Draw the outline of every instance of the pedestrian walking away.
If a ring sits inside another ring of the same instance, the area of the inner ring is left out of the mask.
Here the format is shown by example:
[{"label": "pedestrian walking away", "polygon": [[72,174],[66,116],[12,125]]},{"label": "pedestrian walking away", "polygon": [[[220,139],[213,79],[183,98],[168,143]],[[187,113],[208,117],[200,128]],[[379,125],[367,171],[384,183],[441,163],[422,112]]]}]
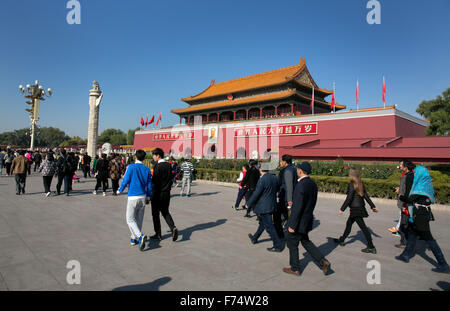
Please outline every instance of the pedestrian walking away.
[{"label": "pedestrian walking away", "polygon": [[430,176],[427,168],[423,166],[417,166],[414,171],[414,179],[409,196],[401,195],[399,199],[408,204],[409,212],[409,220],[406,246],[404,250],[400,255],[395,257],[398,260],[408,263],[410,259],[414,256],[415,250],[416,242],[419,237],[424,240],[431,250],[437,261],[437,267],[431,270],[439,273],[450,273],[450,268],[439,245],[432,235],[429,222],[434,219],[431,209],[431,205],[435,202],[434,190]]},{"label": "pedestrian walking away", "polygon": [[172,240],[176,241],[178,237],[178,230],[175,225],[172,217],[169,212],[170,200],[170,193],[172,186],[172,169],[169,163],[164,160],[164,153],[162,149],[156,148],[152,153],[153,160],[155,164],[153,168],[152,185],[152,189],[153,195],[151,201],[153,222],[155,233],[155,235],[151,236],[150,239],[161,240],[162,238],[161,231],[160,214],[163,216],[172,233]]},{"label": "pedestrian walking away", "polygon": [[7,152],[4,157],[6,172],[6,176],[10,176],[11,174],[11,168],[12,162],[15,157],[15,156],[11,149],[8,149]]},{"label": "pedestrian walking away", "polygon": [[301,268],[299,262],[299,251],[298,246],[299,242],[320,266],[324,274],[327,275],[331,273],[331,264],[309,238],[309,232],[312,231],[314,218],[313,214],[316,204],[318,191],[316,183],[309,177],[312,170],[311,165],[307,162],[303,162],[297,165],[297,170],[298,182],[294,190],[292,207],[290,216],[287,223],[288,228],[286,242],[289,250],[290,262],[290,267],[282,268],[283,272],[299,276],[301,273]]},{"label": "pedestrian walking away", "polygon": [[102,186],[103,186],[103,196],[106,196],[106,192],[108,188],[108,175],[109,163],[107,159],[107,155],[106,154],[102,154],[100,159],[96,162],[96,164],[94,172],[94,176],[96,177],[97,181],[94,192],[92,193],[95,195],[97,194],[97,190]]},{"label": "pedestrian walking away", "polygon": [[58,177],[57,186],[56,184],[57,195],[61,195],[61,187],[64,180],[64,193],[68,196],[70,192],[72,182],[73,172],[73,166],[74,166],[72,157],[65,152],[67,151],[63,149],[60,156],[57,161],[57,171],[56,173]]},{"label": "pedestrian walking away", "polygon": [[38,170],[42,175],[43,176],[44,192],[47,197],[50,196],[51,192],[50,188],[53,177],[55,175],[57,167],[56,163],[54,159],[53,153],[48,153],[45,158],[44,160],[41,164]]},{"label": "pedestrian walking away", "polygon": [[125,170],[123,163],[120,160],[118,155],[116,154],[112,154],[111,156],[111,160],[109,163],[109,175],[111,179],[112,185],[113,195],[117,195],[117,191],[119,188],[119,182]]},{"label": "pedestrian walking away", "polygon": [[4,154],[2,149],[0,147],[0,176],[1,176],[3,172],[2,171],[4,166],[5,160],[4,161],[5,154]]},{"label": "pedestrian walking away", "polygon": [[25,190],[27,173],[31,164],[29,160],[23,155],[25,155],[25,151],[21,150],[20,152],[19,150],[19,156],[13,159],[12,162],[10,169],[12,174],[15,174],[16,190],[16,195],[25,194]]},{"label": "pedestrian walking away", "polygon": [[193,164],[191,163],[189,159],[187,159],[182,163],[181,167],[182,175],[182,185],[180,195],[182,198],[185,189],[187,188],[186,192],[186,196],[190,196],[191,183],[192,179],[192,174],[194,170]]},{"label": "pedestrian walking away", "polygon": [[127,186],[128,188],[128,198],[126,214],[126,220],[131,233],[130,244],[131,246],[138,244],[141,251],[144,250],[148,237],[142,233],[142,228],[145,210],[145,206],[149,204],[152,196],[152,176],[149,168],[145,166],[142,162],[145,158],[146,154],[144,150],[138,150],[136,153],[136,159],[135,163],[128,166],[121,184],[118,193],[122,193]]},{"label": "pedestrian walking away", "polygon": [[350,233],[353,223],[356,222],[363,233],[367,242],[367,248],[360,250],[363,252],[376,254],[377,252],[372,240],[371,235],[363,219],[369,216],[365,207],[365,200],[370,206],[372,211],[376,213],[378,210],[371,200],[366,191],[360,176],[360,171],[357,169],[350,169],[349,174],[350,182],[347,189],[347,196],[338,213],[342,215],[346,208],[350,206],[350,214],[346,224],[346,227],[342,236],[337,239],[333,239],[335,243],[344,246],[344,242]]},{"label": "pedestrian walking away", "polygon": [[261,177],[260,177],[255,190],[249,200],[248,205],[254,205],[254,212],[259,216],[259,227],[254,235],[248,234],[252,244],[256,244],[262,233],[266,230],[273,242],[273,246],[266,250],[273,252],[280,252],[283,250],[281,241],[277,234],[272,221],[272,215],[275,211],[277,202],[277,194],[279,186],[277,177],[268,173],[269,171],[269,163],[261,163],[260,170]]},{"label": "pedestrian walking away", "polygon": [[34,172],[36,172],[39,168],[41,164],[42,160],[42,155],[38,152],[36,152],[34,156],[34,161],[35,165],[34,168]]}]

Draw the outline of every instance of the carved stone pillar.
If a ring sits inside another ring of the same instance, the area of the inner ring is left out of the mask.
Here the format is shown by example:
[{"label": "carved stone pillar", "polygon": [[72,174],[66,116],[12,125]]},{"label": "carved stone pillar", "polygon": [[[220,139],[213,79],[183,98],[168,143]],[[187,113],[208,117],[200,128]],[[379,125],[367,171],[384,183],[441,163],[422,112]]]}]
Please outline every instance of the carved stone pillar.
[{"label": "carved stone pillar", "polygon": [[89,155],[93,158],[97,153],[98,124],[99,118],[99,110],[101,101],[103,95],[100,89],[99,83],[93,80],[93,88],[90,92],[89,101],[90,111],[89,115],[88,136],[87,151]]}]

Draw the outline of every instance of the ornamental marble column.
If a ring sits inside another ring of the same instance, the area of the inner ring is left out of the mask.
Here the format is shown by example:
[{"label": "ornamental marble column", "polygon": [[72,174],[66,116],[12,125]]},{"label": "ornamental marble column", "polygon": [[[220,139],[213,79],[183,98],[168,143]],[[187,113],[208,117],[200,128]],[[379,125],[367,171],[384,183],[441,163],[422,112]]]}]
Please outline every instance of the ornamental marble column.
[{"label": "ornamental marble column", "polygon": [[100,89],[99,83],[93,80],[93,89],[90,90],[89,102],[90,110],[89,118],[88,137],[87,151],[90,156],[94,158],[97,153],[97,147],[98,129],[99,111],[100,105],[103,95]]}]

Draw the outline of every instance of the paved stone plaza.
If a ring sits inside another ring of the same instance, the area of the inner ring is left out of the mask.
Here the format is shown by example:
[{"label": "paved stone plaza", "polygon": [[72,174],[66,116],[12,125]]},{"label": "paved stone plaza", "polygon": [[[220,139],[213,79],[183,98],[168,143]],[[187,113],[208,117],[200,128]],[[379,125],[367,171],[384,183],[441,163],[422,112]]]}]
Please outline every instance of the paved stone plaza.
[{"label": "paved stone plaza", "polygon": [[[407,265],[393,258],[401,252],[393,246],[400,240],[387,230],[398,217],[398,209],[391,203],[376,204],[381,212],[377,214],[371,213],[366,221],[373,234],[378,254],[365,254],[360,251],[364,246],[362,233],[355,224],[345,247],[336,246],[328,237],[339,237],[344,228],[348,212],[339,217],[337,211],[343,201],[320,196],[316,210],[316,227],[309,236],[331,262],[334,273],[325,277],[308,255],[302,260],[304,251],[300,246],[303,271],[301,277],[284,274],[281,269],[288,266],[288,248],[281,253],[270,253],[265,249],[272,246],[265,232],[258,244],[252,246],[247,235],[255,232],[257,226],[256,217],[249,219],[243,217],[244,211],[235,211],[231,208],[236,196],[237,188],[194,182],[191,198],[179,198],[179,187],[172,192],[171,213],[180,232],[179,241],[173,242],[163,219],[163,240],[159,242],[151,241],[144,253],[129,245],[129,231],[125,221],[126,194],[114,198],[109,191],[107,197],[93,196],[94,179],[81,179],[81,183],[75,183],[73,195],[46,198],[43,194],[42,178],[35,174],[27,179],[26,195],[16,196],[13,177],[0,176],[0,290],[216,290],[223,291],[258,290],[281,291],[320,290],[450,290],[450,276],[431,272],[436,263],[431,251],[425,249],[424,243],[418,243],[418,254]],[[434,211],[436,221],[432,223],[432,232],[442,248],[446,258],[450,260],[450,212]],[[367,284],[367,262],[374,259],[381,263],[381,285]],[[65,279],[69,270],[66,266],[71,259],[81,263],[81,285],[69,285]],[[143,230],[145,234],[153,234],[152,216],[149,207],[146,212]],[[56,181],[51,185],[54,191]]]}]

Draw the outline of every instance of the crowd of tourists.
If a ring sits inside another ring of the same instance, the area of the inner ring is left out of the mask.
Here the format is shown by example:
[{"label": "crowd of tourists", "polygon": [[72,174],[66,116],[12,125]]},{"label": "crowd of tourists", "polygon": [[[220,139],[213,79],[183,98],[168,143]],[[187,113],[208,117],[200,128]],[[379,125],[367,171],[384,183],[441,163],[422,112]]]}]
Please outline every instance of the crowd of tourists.
[{"label": "crowd of tourists", "polygon": [[[268,163],[259,163],[255,160],[250,160],[248,164],[244,166],[238,179],[239,187],[237,198],[232,208],[236,211],[244,198],[246,203],[242,207],[246,212],[244,217],[250,217],[252,211],[256,214],[259,225],[256,232],[248,235],[252,244],[256,244],[265,229],[273,242],[273,246],[267,249],[271,252],[282,252],[284,239],[290,255],[290,267],[282,269],[287,273],[297,275],[301,274],[299,263],[299,252],[298,248],[299,242],[319,265],[326,276],[331,272],[331,264],[309,238],[309,232],[313,229],[314,217],[313,213],[317,202],[318,189],[316,184],[310,177],[312,169],[308,161],[293,165],[291,156],[283,155],[279,165],[281,169],[277,177],[271,174]],[[395,235],[400,236],[400,243],[394,246],[403,249],[402,253],[394,258],[407,263],[414,256],[416,242],[419,237],[426,242],[437,260],[438,267],[431,269],[435,272],[450,273],[450,268],[446,261],[441,249],[431,233],[429,222],[435,220],[431,211],[431,205],[435,202],[434,191],[428,169],[423,166],[416,166],[410,161],[405,159],[400,161],[399,167],[402,173],[399,187],[394,190],[398,195],[399,218],[397,226],[389,229]],[[369,215],[366,210],[365,201],[369,205],[372,212],[377,213],[378,209],[372,201],[361,178],[359,169],[352,168],[349,172],[349,181],[346,198],[337,213],[341,216],[349,207],[350,211],[343,234],[338,238],[333,238],[334,243],[343,246],[352,229],[352,225],[356,222],[363,234],[367,243],[367,247],[360,250],[364,253],[377,254],[370,232],[364,221]]]},{"label": "crowd of tourists", "polygon": [[[160,213],[169,227],[174,241],[178,239],[178,230],[169,211],[171,194],[171,189],[181,180],[181,196],[190,196],[191,183],[195,176],[195,169],[190,160],[186,160],[179,166],[174,158],[165,158],[163,149],[157,148],[152,151],[151,169],[144,164],[146,152],[139,149],[133,157],[114,154],[97,156],[93,159],[86,153],[82,155],[62,150],[57,154],[50,152],[43,154],[29,152],[22,150],[15,152],[8,150],[0,152],[0,174],[5,166],[7,175],[15,175],[17,196],[25,193],[26,178],[31,172],[31,167],[42,174],[45,195],[50,196],[52,179],[57,177],[56,194],[60,196],[62,184],[64,181],[64,194],[69,195],[72,190],[73,181],[80,178],[75,173],[81,169],[85,177],[94,176],[97,180],[93,193],[96,194],[101,187],[105,197],[108,187],[108,180],[111,179],[112,191],[113,195],[119,195],[128,187],[128,197],[126,211],[126,220],[131,233],[130,245],[139,245],[139,250],[144,250],[149,239],[162,240]],[[232,208],[238,212],[242,200],[246,200],[242,207],[246,212],[244,217],[251,217],[252,212],[257,215],[259,225],[255,233],[248,235],[252,244],[257,244],[262,233],[266,230],[274,244],[267,250],[271,252],[282,252],[284,243],[289,250],[289,267],[282,269],[286,273],[300,276],[299,247],[300,243],[318,264],[325,276],[331,273],[331,264],[308,237],[314,226],[314,211],[317,203],[318,187],[311,177],[312,168],[308,161],[294,165],[291,156],[283,155],[280,161],[280,170],[277,177],[271,171],[269,163],[252,160],[242,167],[242,172],[237,180],[239,187],[237,198]],[[437,242],[431,234],[430,221],[435,220],[431,211],[431,206],[435,201],[433,185],[427,168],[423,166],[416,166],[410,161],[405,159],[400,161],[399,167],[402,172],[399,187],[394,190],[398,195],[399,220],[397,226],[389,229],[393,234],[400,236],[400,243],[394,246],[403,249],[402,253],[394,258],[407,263],[414,256],[416,243],[419,238],[427,242],[439,265],[432,271],[450,274],[450,268]],[[366,209],[366,201],[373,213],[377,213],[378,209],[370,198],[358,169],[352,168],[349,172],[349,180],[346,198],[337,212],[342,215],[346,210],[350,210],[344,231],[340,237],[332,239],[337,245],[344,246],[354,223],[358,224],[368,245],[360,251],[364,253],[377,254],[370,232],[364,220],[369,216]],[[145,206],[150,203],[155,234],[149,237],[142,232]]]}]

